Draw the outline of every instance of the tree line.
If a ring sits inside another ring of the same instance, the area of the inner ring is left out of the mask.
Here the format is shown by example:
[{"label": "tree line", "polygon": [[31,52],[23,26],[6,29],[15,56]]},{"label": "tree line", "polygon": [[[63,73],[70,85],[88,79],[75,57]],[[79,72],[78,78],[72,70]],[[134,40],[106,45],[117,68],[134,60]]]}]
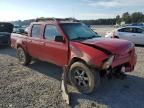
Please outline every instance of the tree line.
[{"label": "tree line", "polygon": [[141,12],[135,12],[131,14],[130,14],[127,12],[123,13],[120,17],[120,15],[117,15],[116,18],[107,19],[103,19],[91,20],[83,20],[81,21],[89,25],[110,25],[121,24],[121,22],[125,22],[126,24],[137,23],[144,23],[144,14]]},{"label": "tree line", "polygon": [[22,21],[21,20],[15,21],[10,22],[15,25],[22,26],[26,26],[30,25],[30,23],[35,21],[35,19],[31,19]]},{"label": "tree line", "polygon": [[115,25],[116,23],[116,18],[112,18],[110,19],[104,19],[90,20],[81,20],[82,22],[88,25]]},{"label": "tree line", "polygon": [[[120,24],[121,22],[125,22],[126,24],[135,23],[144,23],[144,13],[142,12],[135,12],[131,14],[127,12],[123,13],[120,17],[120,15],[117,15],[116,18],[103,19],[89,20],[80,20],[83,22],[88,25],[111,25]],[[12,22],[13,24],[22,26],[24,25],[28,25],[32,22],[36,20],[34,19],[29,19],[31,20],[26,20],[22,21],[20,20]]]},{"label": "tree line", "polygon": [[116,23],[119,24],[121,24],[119,23],[123,21],[127,24],[134,23],[144,23],[144,14],[141,12],[135,12],[131,14],[130,14],[127,12],[125,12],[125,14],[124,12],[120,18],[120,15],[117,15],[116,18]]}]

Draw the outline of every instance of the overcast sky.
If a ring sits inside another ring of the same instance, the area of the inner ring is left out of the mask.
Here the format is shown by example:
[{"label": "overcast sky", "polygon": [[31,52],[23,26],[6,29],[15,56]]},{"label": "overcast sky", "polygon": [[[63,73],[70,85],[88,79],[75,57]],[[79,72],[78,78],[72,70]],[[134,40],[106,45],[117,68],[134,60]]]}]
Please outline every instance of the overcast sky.
[{"label": "overcast sky", "polygon": [[122,13],[126,12],[130,12],[130,13],[138,11],[143,12],[144,12],[144,0],[0,0],[0,21],[6,21],[30,19],[40,17],[57,17],[61,18],[66,17],[75,17],[79,19],[89,19],[108,18],[112,18],[119,14],[121,15]]}]

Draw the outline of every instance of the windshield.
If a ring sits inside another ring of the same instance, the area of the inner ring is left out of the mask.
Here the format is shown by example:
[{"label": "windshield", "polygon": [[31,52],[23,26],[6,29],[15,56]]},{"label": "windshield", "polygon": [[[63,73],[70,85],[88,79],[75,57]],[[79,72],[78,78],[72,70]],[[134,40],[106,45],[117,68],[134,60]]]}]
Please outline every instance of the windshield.
[{"label": "windshield", "polygon": [[72,40],[81,40],[90,39],[98,37],[101,37],[97,35],[97,34],[84,24],[78,23],[67,23],[65,24],[61,24],[61,25],[63,29],[66,34],[67,36],[68,34],[69,39]]}]

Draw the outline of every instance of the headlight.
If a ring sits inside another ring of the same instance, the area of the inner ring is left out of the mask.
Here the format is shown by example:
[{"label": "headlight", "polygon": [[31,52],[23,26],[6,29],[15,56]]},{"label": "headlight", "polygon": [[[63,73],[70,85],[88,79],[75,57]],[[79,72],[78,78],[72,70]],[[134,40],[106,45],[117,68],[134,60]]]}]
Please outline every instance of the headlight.
[{"label": "headlight", "polygon": [[111,56],[110,58],[103,63],[102,68],[103,69],[107,69],[111,67],[109,66],[111,66],[114,59],[114,56]]}]

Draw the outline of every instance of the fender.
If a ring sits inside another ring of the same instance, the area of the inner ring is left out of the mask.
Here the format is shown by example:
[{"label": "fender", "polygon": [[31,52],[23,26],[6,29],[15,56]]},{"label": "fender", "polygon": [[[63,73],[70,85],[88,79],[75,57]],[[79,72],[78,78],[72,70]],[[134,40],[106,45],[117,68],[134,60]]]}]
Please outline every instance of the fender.
[{"label": "fender", "polygon": [[[80,47],[76,47],[78,46],[74,44],[72,45],[71,43],[70,48],[71,54],[70,59],[69,63],[70,61],[70,65],[72,61],[73,63],[73,60],[76,61],[78,60],[83,61],[90,66],[97,67],[97,68],[101,66],[101,64],[104,60],[108,58],[111,53],[106,50],[100,50],[100,48],[97,48],[96,51],[94,46],[90,46],[86,44],[80,43],[77,43],[82,45],[77,45]],[[88,52],[92,52],[91,53],[87,53],[87,51],[87,47],[89,51]],[[86,47],[83,47],[84,46]],[[100,57],[101,56],[103,57]]]},{"label": "fender", "polygon": [[16,48],[18,48],[19,46],[22,47],[26,52],[27,50],[26,49],[27,47],[25,43],[25,41],[24,43],[22,39],[17,39],[16,44]]}]

